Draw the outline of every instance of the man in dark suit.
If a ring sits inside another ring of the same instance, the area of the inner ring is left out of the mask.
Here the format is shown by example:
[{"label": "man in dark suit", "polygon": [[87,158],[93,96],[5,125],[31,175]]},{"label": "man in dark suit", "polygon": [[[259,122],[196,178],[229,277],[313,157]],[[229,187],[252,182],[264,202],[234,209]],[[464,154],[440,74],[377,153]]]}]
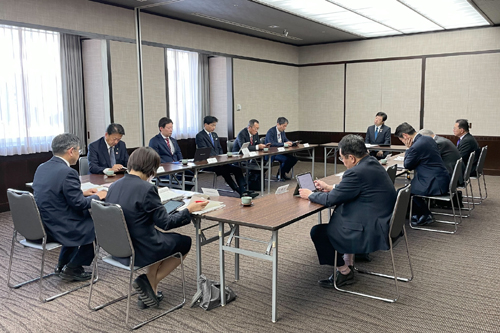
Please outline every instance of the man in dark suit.
[{"label": "man in dark suit", "polygon": [[[405,154],[404,167],[409,170],[415,170],[414,177],[411,182],[411,194],[428,196],[435,195],[442,195],[448,193],[450,180],[450,176],[440,155],[437,144],[431,137],[421,135],[416,133],[415,129],[409,124],[405,122],[400,125],[396,128],[395,134],[408,148]],[[414,206],[413,213],[411,220],[412,225],[424,225],[434,222],[433,217],[424,199],[414,196],[413,201]]]},{"label": "man in dark suit", "polygon": [[[269,129],[266,135],[265,144],[271,143],[271,147],[283,147],[285,143],[289,145],[287,146],[292,146],[292,142],[286,137],[285,130],[288,124],[288,120],[284,117],[279,117],[277,120],[277,125]],[[296,158],[290,154],[286,154],[282,155],[276,155],[271,158],[273,158],[281,163],[280,174],[278,174],[278,178],[282,180],[290,180],[289,176],[286,176],[297,162],[297,158]]]},{"label": "man in dark suit", "polygon": [[89,172],[92,174],[101,174],[109,170],[116,172],[121,171],[126,168],[129,156],[125,144],[121,139],[125,133],[124,129],[121,124],[112,123],[108,127],[104,136],[89,145],[88,161],[89,165]]},{"label": "man in dark suit", "polygon": [[83,267],[91,264],[94,255],[93,242],[95,237],[93,221],[88,211],[90,207],[92,199],[104,199],[107,192],[90,189],[82,192],[78,172],[69,166],[77,163],[79,157],[80,141],[76,135],[65,133],[55,137],[52,142],[52,151],[54,156],[47,162],[40,165],[36,171],[33,183],[34,196],[49,240],[58,242],[63,245],[60,254],[58,263],[55,271],[62,279],[70,281],[76,280],[81,281],[91,279],[91,273],[84,271]]},{"label": "man in dark suit", "polygon": [[[205,170],[215,171],[217,175],[221,175],[229,186],[241,196],[250,196],[254,197],[258,196],[258,193],[245,191],[246,181],[240,168],[232,165],[227,164],[209,168]],[[214,131],[216,127],[218,120],[215,116],[206,116],[204,119],[204,129],[196,135],[196,146],[199,148],[205,148],[210,147],[211,151],[210,156],[214,156],[223,154],[223,150],[219,140],[218,136]],[[236,180],[237,184],[236,184],[230,175],[233,174]]]},{"label": "man in dark suit", "polygon": [[461,158],[460,153],[455,145],[448,139],[434,134],[434,132],[430,130],[426,129],[421,129],[418,133],[425,136],[429,136],[433,138],[437,145],[441,157],[449,174],[451,176],[454,170],[457,160]]},{"label": "man in dark suit", "polygon": [[149,143],[149,147],[153,148],[160,156],[161,160],[161,163],[176,162],[182,160],[183,158],[181,150],[177,142],[177,140],[171,137],[173,130],[173,121],[166,117],[164,117],[159,120],[159,124],[158,124],[160,133],[152,138]]},{"label": "man in dark suit", "polygon": [[[339,254],[337,258],[338,273],[335,279],[335,272],[328,279],[319,281],[320,286],[327,288],[333,288],[334,278],[338,287],[355,282],[352,267],[352,253],[367,253],[389,249],[388,234],[392,213],[396,199],[396,192],[393,184],[384,167],[373,157],[369,155],[362,137],[350,134],[345,136],[339,143],[340,157],[347,169],[344,173],[341,182],[335,186],[328,185],[322,181],[315,181],[316,187],[323,192],[312,193],[309,189],[300,189],[300,197],[328,207],[336,206],[329,223],[316,225],[311,230],[311,237],[318,255],[320,265],[334,265],[334,255],[336,249]],[[345,255],[342,259],[342,253],[351,255]]]},{"label": "man in dark suit", "polygon": [[238,152],[243,144],[248,142],[251,144],[247,147],[251,151],[261,150],[267,146],[264,144],[260,144],[260,140],[259,138],[258,131],[260,127],[259,121],[255,119],[250,119],[248,126],[240,131],[236,139],[235,139],[232,151],[234,152]]},{"label": "man in dark suit", "polygon": [[454,135],[459,138],[457,143],[457,147],[462,157],[464,164],[468,163],[469,157],[472,152],[475,152],[475,156],[472,167],[471,172],[471,176],[476,176],[476,168],[480,153],[480,148],[476,140],[469,132],[469,125],[467,119],[458,119],[455,124],[453,130]]},{"label": "man in dark suit", "polygon": [[[385,121],[387,120],[387,114],[383,112],[378,112],[375,117],[374,125],[367,128],[367,132],[365,138],[365,143],[372,144],[380,145],[381,144],[386,145],[390,145],[391,141],[391,128],[385,125]],[[389,151],[370,150],[370,155],[380,159],[386,158],[390,153]]]}]

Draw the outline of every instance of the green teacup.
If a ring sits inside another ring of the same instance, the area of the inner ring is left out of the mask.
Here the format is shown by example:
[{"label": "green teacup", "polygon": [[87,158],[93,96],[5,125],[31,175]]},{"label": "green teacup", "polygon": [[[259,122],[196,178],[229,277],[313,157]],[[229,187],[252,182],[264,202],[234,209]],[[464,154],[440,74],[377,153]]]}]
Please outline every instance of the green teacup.
[{"label": "green teacup", "polygon": [[234,156],[233,155],[233,153],[231,152],[227,152],[227,156],[230,157]]},{"label": "green teacup", "polygon": [[289,146],[286,142],[284,145],[285,148],[288,148]]},{"label": "green teacup", "polygon": [[182,159],[181,162],[183,165],[187,165],[188,163],[188,159]]},{"label": "green teacup", "polygon": [[104,173],[108,176],[114,176],[115,174],[116,173],[112,170],[105,170]]},{"label": "green teacup", "polygon": [[383,165],[387,164],[387,159],[382,159],[381,158],[380,163]]},{"label": "green teacup", "polygon": [[267,147],[263,149],[264,152],[268,152],[269,151],[269,147],[268,149]]},{"label": "green teacup", "polygon": [[244,205],[250,205],[252,202],[252,197],[248,196],[243,196],[245,197],[241,197],[241,203]]}]

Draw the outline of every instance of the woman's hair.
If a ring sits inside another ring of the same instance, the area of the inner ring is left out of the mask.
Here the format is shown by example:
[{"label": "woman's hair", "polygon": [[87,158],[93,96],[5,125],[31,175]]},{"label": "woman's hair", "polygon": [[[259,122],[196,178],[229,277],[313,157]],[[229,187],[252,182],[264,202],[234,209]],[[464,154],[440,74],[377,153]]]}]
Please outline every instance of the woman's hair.
[{"label": "woman's hair", "polygon": [[155,176],[157,170],[160,165],[161,161],[160,157],[154,149],[150,147],[140,147],[131,154],[127,164],[128,169],[141,172],[148,177]]}]

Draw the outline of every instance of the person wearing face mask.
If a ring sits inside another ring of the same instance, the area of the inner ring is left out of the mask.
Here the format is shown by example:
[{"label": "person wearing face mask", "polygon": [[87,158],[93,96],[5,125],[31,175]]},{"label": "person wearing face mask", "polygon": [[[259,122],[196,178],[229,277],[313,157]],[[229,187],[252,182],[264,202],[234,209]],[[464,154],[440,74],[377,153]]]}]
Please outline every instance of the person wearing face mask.
[{"label": "person wearing face mask", "polygon": [[[159,282],[167,276],[181,263],[180,259],[173,257],[161,260],[179,251],[185,257],[191,248],[191,237],[167,231],[190,223],[191,217],[190,213],[201,210],[207,205],[208,201],[192,202],[185,209],[169,215],[161,202],[157,187],[147,181],[155,175],[160,163],[160,158],[156,151],[149,147],[140,147],[131,154],[128,164],[129,172],[122,178],[112,184],[109,188],[106,201],[112,203],[121,205],[135,253],[135,265],[144,266],[161,261],[147,268],[147,273],[141,275],[134,280],[133,285],[140,295],[138,305],[141,309],[150,306],[157,306],[164,296],[157,289]],[[129,265],[129,258],[115,258],[125,265]]]},{"label": "person wearing face mask", "polygon": [[107,128],[105,135],[101,138],[95,141],[89,145],[88,159],[89,167],[89,172],[92,174],[102,174],[110,170],[117,172],[124,170],[127,166],[127,162],[129,157],[125,143],[121,140],[125,132],[123,126],[112,122]]}]

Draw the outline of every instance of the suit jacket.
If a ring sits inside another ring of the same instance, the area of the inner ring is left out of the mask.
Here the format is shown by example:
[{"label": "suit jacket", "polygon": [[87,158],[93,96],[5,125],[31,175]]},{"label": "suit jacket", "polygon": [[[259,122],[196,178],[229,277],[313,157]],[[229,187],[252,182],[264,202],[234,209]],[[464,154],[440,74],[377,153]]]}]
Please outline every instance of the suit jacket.
[{"label": "suit jacket", "polygon": [[135,265],[140,266],[147,265],[164,258],[172,254],[176,244],[172,233],[163,233],[155,228],[155,226],[165,231],[188,224],[191,220],[191,216],[187,209],[169,215],[162,204],[156,187],[134,175],[126,174],[124,177],[113,183],[110,187],[106,198],[106,202],[119,204],[122,208],[134,249],[135,253]]},{"label": "suit jacket", "polygon": [[175,151],[172,155],[168,148],[166,141],[160,133],[159,134],[150,139],[149,146],[155,150],[159,154],[161,159],[161,163],[171,162],[175,162],[183,159],[183,157],[179,146],[177,142],[174,138],[170,137],[169,139],[171,146],[173,146]]},{"label": "suit jacket", "polygon": [[[375,137],[375,125],[369,126],[366,133],[365,139],[365,143],[374,144],[382,144],[389,145],[391,142],[391,128],[383,124],[380,128],[376,140]],[[374,156],[375,155],[377,154],[378,150],[370,150],[370,155]],[[384,157],[385,157],[391,153],[388,151],[384,151]]]},{"label": "suit jacket", "polygon": [[[88,159],[89,167],[89,172],[92,174],[103,174],[104,169],[112,167],[110,159],[109,153],[106,142],[104,136],[89,145]],[[115,147],[115,152],[116,164],[121,164],[126,168],[129,156],[126,148],[126,144],[121,140]]]},{"label": "suit jacket", "polygon": [[46,232],[56,241],[65,246],[78,246],[92,243],[95,237],[94,226],[88,210],[90,208],[92,199],[100,200],[96,194],[85,198],[81,189],[81,184],[77,171],[68,166],[61,158],[54,156],[48,161],[40,165],[35,172],[33,184],[34,195]]},{"label": "suit jacket", "polygon": [[476,175],[476,168],[480,153],[480,148],[475,138],[468,132],[459,142],[458,149],[465,165],[468,163],[469,156],[474,150],[475,156],[472,167],[471,171],[471,175],[474,176]]},{"label": "suit jacket", "polygon": [[460,152],[459,151],[453,142],[446,138],[436,135],[435,134],[434,139],[438,147],[439,152],[442,159],[448,172],[451,176],[454,170],[457,160],[461,158]]},{"label": "suit jacket", "polygon": [[[247,142],[250,142],[250,134],[247,127],[246,127],[240,131],[237,137],[234,142],[233,148],[233,152],[238,152],[243,144]],[[254,145],[249,145],[248,148],[251,151],[256,151],[257,149],[257,145],[260,144],[260,140],[257,132],[256,134],[252,136],[253,144]]]},{"label": "suit jacket", "polygon": [[328,193],[322,192],[314,193],[309,196],[310,201],[330,207],[336,206],[327,228],[328,236],[334,248],[341,253],[369,253],[379,250],[389,250],[388,235],[390,221],[396,199],[396,192],[393,184],[387,172],[374,157],[366,156],[357,165],[344,172],[341,182]]},{"label": "suit jacket", "polygon": [[434,139],[428,136],[424,136],[417,134],[414,139],[412,146],[405,152],[404,167],[409,170],[415,170],[414,176],[411,182],[411,193],[419,195],[440,195],[448,193],[450,180],[450,176],[439,153],[438,147]]},{"label": "suit jacket", "polygon": [[281,143],[278,142],[277,136],[277,132],[276,125],[268,130],[267,135],[266,133],[265,143],[271,143],[271,147],[283,147],[285,142],[289,141],[287,137],[286,136],[285,131],[281,132]]},{"label": "suit jacket", "polygon": [[219,140],[218,135],[214,132],[212,132],[212,136],[214,140],[214,144],[212,144],[212,142],[209,136],[204,129],[196,135],[196,146],[199,148],[203,148],[210,147],[211,151],[210,156],[213,156],[223,154],[223,150]]}]

